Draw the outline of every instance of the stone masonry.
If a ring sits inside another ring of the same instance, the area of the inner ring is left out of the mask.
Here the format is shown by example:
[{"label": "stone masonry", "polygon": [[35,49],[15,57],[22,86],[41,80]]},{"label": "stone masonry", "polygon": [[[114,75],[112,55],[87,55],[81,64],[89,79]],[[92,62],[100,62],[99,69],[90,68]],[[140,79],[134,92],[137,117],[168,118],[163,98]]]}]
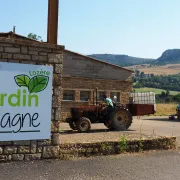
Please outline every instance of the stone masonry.
[{"label": "stone masonry", "polygon": [[[119,92],[120,94],[120,102],[123,104],[128,104],[129,100],[129,92],[133,91],[132,90],[132,83],[133,82],[129,81],[109,80],[99,79],[70,77],[63,77],[62,82],[63,91],[64,90],[74,90],[75,96],[75,100],[73,101],[62,101],[61,116],[61,121],[65,121],[66,118],[71,116],[70,113],[70,108],[76,106],[82,106],[90,104],[94,103],[93,102],[93,90],[98,87],[98,91],[102,91],[106,93],[107,97],[111,96],[110,95],[110,92]],[[80,91],[89,91],[90,93],[90,101],[86,102],[80,101],[80,95],[79,97]]]},{"label": "stone masonry", "polygon": [[[74,52],[68,50],[64,50],[63,76],[62,83],[63,92],[71,91],[71,96],[73,92],[74,98],[72,99],[68,101],[66,97],[62,102],[61,116],[61,120],[64,121],[68,117],[70,117],[70,108],[76,106],[81,106],[85,105],[92,104],[93,98],[93,90],[98,87],[98,91],[105,93],[108,97],[114,93],[120,95],[120,103],[125,104],[129,103],[129,94],[132,90],[132,84],[131,79],[133,71],[111,64],[90,57]],[[88,92],[88,96],[89,101],[81,101],[80,95],[82,91]]]},{"label": "stone masonry", "polygon": [[33,160],[45,158],[55,158],[59,157],[59,145],[58,147],[59,139],[59,135],[58,135],[60,123],[60,117],[62,94],[61,88],[62,80],[61,82],[62,77],[63,63],[63,54],[64,46],[55,45],[44,43],[37,42],[5,38],[0,38],[0,62],[22,63],[25,64],[48,65],[53,66],[53,78],[52,111],[52,116],[51,121],[52,129],[51,127],[52,136],[50,140],[43,140],[21,141],[16,141],[0,142],[0,161],[15,160]]},{"label": "stone masonry", "polygon": [[131,74],[132,76],[133,71],[115,65],[102,61],[86,56],[67,50],[66,51],[65,49],[64,54],[63,74],[63,75],[67,75],[73,77],[78,77],[96,79],[103,79],[108,80],[106,79],[113,80],[126,81],[131,79]]}]

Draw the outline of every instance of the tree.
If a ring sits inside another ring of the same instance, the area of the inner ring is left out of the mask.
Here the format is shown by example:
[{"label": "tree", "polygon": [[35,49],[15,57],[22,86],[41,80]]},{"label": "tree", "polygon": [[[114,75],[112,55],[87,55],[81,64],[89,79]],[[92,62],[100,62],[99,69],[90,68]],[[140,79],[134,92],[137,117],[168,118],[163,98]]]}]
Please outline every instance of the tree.
[{"label": "tree", "polygon": [[143,72],[142,73],[141,71],[140,76],[142,79],[145,75],[145,73]]},{"label": "tree", "polygon": [[167,97],[170,96],[170,91],[168,90],[167,89],[166,94]]},{"label": "tree", "polygon": [[136,83],[137,81],[136,77],[134,75],[132,78],[133,83]]},{"label": "tree", "polygon": [[171,97],[167,97],[165,100],[166,103],[168,103],[172,102],[172,98]]},{"label": "tree", "polygon": [[151,74],[151,77],[154,77],[154,74]]},{"label": "tree", "polygon": [[139,77],[140,73],[140,71],[136,69],[135,73],[136,71],[136,76]]},{"label": "tree", "polygon": [[42,38],[40,38],[42,37],[32,33],[29,33],[27,37],[31,39],[36,40],[42,42],[43,42]]},{"label": "tree", "polygon": [[178,95],[174,95],[173,98],[174,101],[179,103],[180,101],[180,94],[176,94]]},{"label": "tree", "polygon": [[167,96],[166,95],[166,94],[163,90],[161,93],[162,98],[163,97]]}]

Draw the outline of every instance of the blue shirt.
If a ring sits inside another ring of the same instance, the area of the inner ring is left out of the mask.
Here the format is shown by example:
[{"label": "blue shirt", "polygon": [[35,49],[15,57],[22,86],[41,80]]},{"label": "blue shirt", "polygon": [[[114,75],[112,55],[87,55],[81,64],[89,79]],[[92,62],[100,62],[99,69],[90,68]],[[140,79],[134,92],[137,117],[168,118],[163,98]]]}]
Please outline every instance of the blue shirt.
[{"label": "blue shirt", "polygon": [[178,110],[180,110],[180,103],[177,107]]},{"label": "blue shirt", "polygon": [[113,104],[112,100],[110,98],[106,98],[106,100],[105,100],[108,105],[109,106],[115,107],[113,105]]}]

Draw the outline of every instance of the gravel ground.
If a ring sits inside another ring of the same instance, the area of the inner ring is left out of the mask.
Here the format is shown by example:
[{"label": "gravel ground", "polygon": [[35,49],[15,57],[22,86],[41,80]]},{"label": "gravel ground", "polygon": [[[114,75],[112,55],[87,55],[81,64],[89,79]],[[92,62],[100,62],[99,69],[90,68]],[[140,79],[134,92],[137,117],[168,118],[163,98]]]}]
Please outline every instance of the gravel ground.
[{"label": "gravel ground", "polygon": [[110,179],[114,180],[118,179],[125,180],[178,180],[180,176],[180,156],[179,152],[175,151],[164,151],[162,152],[151,152],[139,154],[129,154],[113,156],[91,158],[87,159],[83,159],[64,161],[53,160],[45,161],[23,162],[8,163],[0,164],[0,180],[91,180]]},{"label": "gravel ground", "polygon": [[150,136],[142,135],[134,133],[122,132],[113,132],[103,131],[99,132],[98,130],[96,131],[91,131],[91,133],[85,133],[71,132],[73,133],[68,132],[68,134],[66,133],[62,133],[60,137],[60,143],[89,143],[102,142],[109,141],[107,142],[112,142],[117,141],[117,142],[121,141],[122,137],[125,136],[126,138],[126,140],[140,140],[140,136],[141,137],[144,139],[152,139],[158,136]]},{"label": "gravel ground", "polygon": [[60,142],[63,143],[78,143],[89,142],[110,141],[119,141],[124,133],[125,134],[126,134],[127,139],[139,139],[140,137],[140,131],[144,138],[150,138],[160,136],[176,136],[178,140],[179,144],[180,142],[180,122],[176,121],[170,121],[169,122],[168,117],[156,116],[144,116],[139,120],[134,117],[133,122],[130,128],[126,132],[122,132],[108,131],[108,129],[102,123],[92,124],[91,132],[87,133],[79,133],[76,131],[72,131],[67,123],[61,123],[61,135]]}]

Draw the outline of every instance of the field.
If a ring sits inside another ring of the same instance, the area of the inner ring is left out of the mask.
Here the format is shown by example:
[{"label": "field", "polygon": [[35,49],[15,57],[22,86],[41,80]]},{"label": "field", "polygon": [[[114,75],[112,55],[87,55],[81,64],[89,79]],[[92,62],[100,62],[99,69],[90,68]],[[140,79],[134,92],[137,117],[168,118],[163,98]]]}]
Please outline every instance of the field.
[{"label": "field", "polygon": [[[137,88],[136,87],[135,92],[155,92],[155,94],[161,94],[162,91],[166,91],[162,89],[150,88]],[[171,95],[175,95],[179,93],[180,93],[180,92],[174,91],[170,91],[170,92]]]},{"label": "field", "polygon": [[158,115],[165,116],[167,115],[168,116],[172,114],[176,114],[176,110],[177,104],[157,104],[156,107],[156,114],[154,115],[160,116]]},{"label": "field", "polygon": [[164,66],[160,66],[150,67],[149,65],[145,64],[143,65],[137,65],[126,67],[127,68],[132,70],[136,70],[137,69],[145,73],[146,74],[162,75],[168,75],[179,74],[180,72],[180,64],[168,64]]},{"label": "field", "polygon": [[142,71],[146,74],[162,75],[178,74],[180,73],[180,64],[169,64],[164,66],[158,67],[146,68],[142,68],[141,71]]}]

